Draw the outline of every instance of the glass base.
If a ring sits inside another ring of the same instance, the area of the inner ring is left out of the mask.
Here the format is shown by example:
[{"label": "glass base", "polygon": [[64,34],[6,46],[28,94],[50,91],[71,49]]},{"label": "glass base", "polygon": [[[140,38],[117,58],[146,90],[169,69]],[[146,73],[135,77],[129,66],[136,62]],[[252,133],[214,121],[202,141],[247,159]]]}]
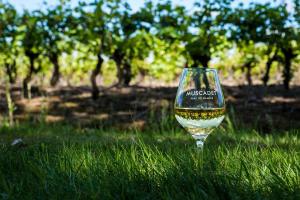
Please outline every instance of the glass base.
[{"label": "glass base", "polygon": [[196,135],[192,134],[192,136],[196,141],[197,148],[202,149],[203,149],[204,143],[208,135],[209,134],[202,134]]}]

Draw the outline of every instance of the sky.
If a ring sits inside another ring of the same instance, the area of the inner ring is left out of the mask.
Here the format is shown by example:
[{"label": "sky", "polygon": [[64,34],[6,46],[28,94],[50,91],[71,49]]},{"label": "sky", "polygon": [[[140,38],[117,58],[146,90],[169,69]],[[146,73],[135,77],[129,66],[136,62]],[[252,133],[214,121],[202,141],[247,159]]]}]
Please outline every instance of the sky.
[{"label": "sky", "polygon": [[[44,0],[5,0],[15,6],[18,11],[22,11],[24,9],[32,10],[41,9],[43,6],[43,1],[46,1]],[[274,3],[272,2],[277,1],[277,3],[287,2],[290,7],[292,0],[236,0],[234,4],[236,4],[236,6],[239,2],[243,2],[246,4],[250,2],[259,2],[263,3],[268,2]],[[172,2],[176,5],[184,5],[189,9],[193,7],[193,2],[194,4],[195,0],[172,0]],[[145,0],[127,0],[131,6],[134,12],[135,11],[137,10],[144,4]],[[46,2],[50,5],[55,5],[60,1],[58,0],[49,0]],[[73,6],[76,6],[79,1],[80,0],[71,0]],[[152,2],[157,2],[160,0],[155,0]]]}]

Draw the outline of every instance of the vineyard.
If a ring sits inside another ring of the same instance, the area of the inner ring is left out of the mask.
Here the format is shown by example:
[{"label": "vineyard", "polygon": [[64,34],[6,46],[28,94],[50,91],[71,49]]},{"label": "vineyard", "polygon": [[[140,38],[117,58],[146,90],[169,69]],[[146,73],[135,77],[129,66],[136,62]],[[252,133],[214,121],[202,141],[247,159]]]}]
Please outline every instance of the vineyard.
[{"label": "vineyard", "polygon": [[[97,0],[83,1],[61,0],[54,4],[46,0],[40,9],[19,9],[9,0],[0,0],[0,199],[204,199],[300,199],[299,135],[300,125],[300,0],[273,1],[205,0],[195,1],[191,8],[171,0],[157,1],[145,0],[137,10],[130,1],[114,0]],[[226,104],[219,114],[226,112],[225,120],[208,138],[203,151],[197,150],[191,137],[176,121],[174,115],[174,102],[181,72],[186,67],[216,68],[221,81]]]},{"label": "vineyard", "polygon": [[0,25],[1,72],[2,82],[7,80],[11,83],[18,81],[22,83],[24,97],[28,97],[29,85],[50,85],[54,88],[57,84],[72,85],[90,82],[94,99],[98,97],[99,85],[105,85],[116,84],[122,86],[142,83],[149,79],[160,80],[164,82],[170,82],[174,81],[184,66],[193,67],[212,67],[220,69],[224,78],[233,79],[241,84],[261,83],[266,85],[270,82],[274,84],[283,84],[287,90],[291,82],[297,82],[297,78],[293,81],[293,73],[298,72],[299,38],[299,1],[295,0],[292,12],[285,4],[277,3],[251,3],[247,5],[241,4],[234,6],[232,0],[205,1],[195,4],[192,10],[188,10],[183,6],[175,5],[170,1],[161,2],[157,4],[147,1],[139,10],[132,12],[129,4],[124,1],[109,1],[81,2],[75,7],[68,1],[62,1],[56,6],[49,6],[45,3],[45,9],[19,12],[9,3],[1,2],[0,7],[1,20]]}]

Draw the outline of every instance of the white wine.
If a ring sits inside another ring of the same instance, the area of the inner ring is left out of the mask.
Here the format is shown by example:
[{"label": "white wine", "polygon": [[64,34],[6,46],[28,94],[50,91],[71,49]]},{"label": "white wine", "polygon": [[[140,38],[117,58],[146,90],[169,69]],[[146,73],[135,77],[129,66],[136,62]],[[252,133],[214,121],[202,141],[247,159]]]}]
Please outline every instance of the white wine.
[{"label": "white wine", "polygon": [[195,136],[200,135],[207,135],[211,133],[215,127],[216,127],[221,123],[224,118],[225,112],[225,108],[208,108],[204,109],[200,108],[175,108],[175,116],[178,122],[190,133]]},{"label": "white wine", "polygon": [[195,140],[198,148],[202,149],[205,141],[208,135],[221,123],[224,118],[225,114],[225,102],[217,71],[216,69],[208,68],[193,67],[183,69],[178,88],[174,105],[175,111],[175,116],[177,120],[192,136]]}]

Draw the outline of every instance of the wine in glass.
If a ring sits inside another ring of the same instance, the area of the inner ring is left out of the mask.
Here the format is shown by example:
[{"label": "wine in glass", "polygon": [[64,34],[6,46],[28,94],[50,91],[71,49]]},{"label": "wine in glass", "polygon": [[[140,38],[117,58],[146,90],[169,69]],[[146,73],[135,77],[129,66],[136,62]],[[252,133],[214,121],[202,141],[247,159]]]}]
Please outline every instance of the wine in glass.
[{"label": "wine in glass", "polygon": [[203,148],[204,142],[208,135],[223,121],[225,114],[225,102],[220,83],[216,69],[206,68],[184,68],[183,72],[182,72],[178,89],[175,101],[175,116],[178,122],[191,134],[196,141],[197,147]]}]

